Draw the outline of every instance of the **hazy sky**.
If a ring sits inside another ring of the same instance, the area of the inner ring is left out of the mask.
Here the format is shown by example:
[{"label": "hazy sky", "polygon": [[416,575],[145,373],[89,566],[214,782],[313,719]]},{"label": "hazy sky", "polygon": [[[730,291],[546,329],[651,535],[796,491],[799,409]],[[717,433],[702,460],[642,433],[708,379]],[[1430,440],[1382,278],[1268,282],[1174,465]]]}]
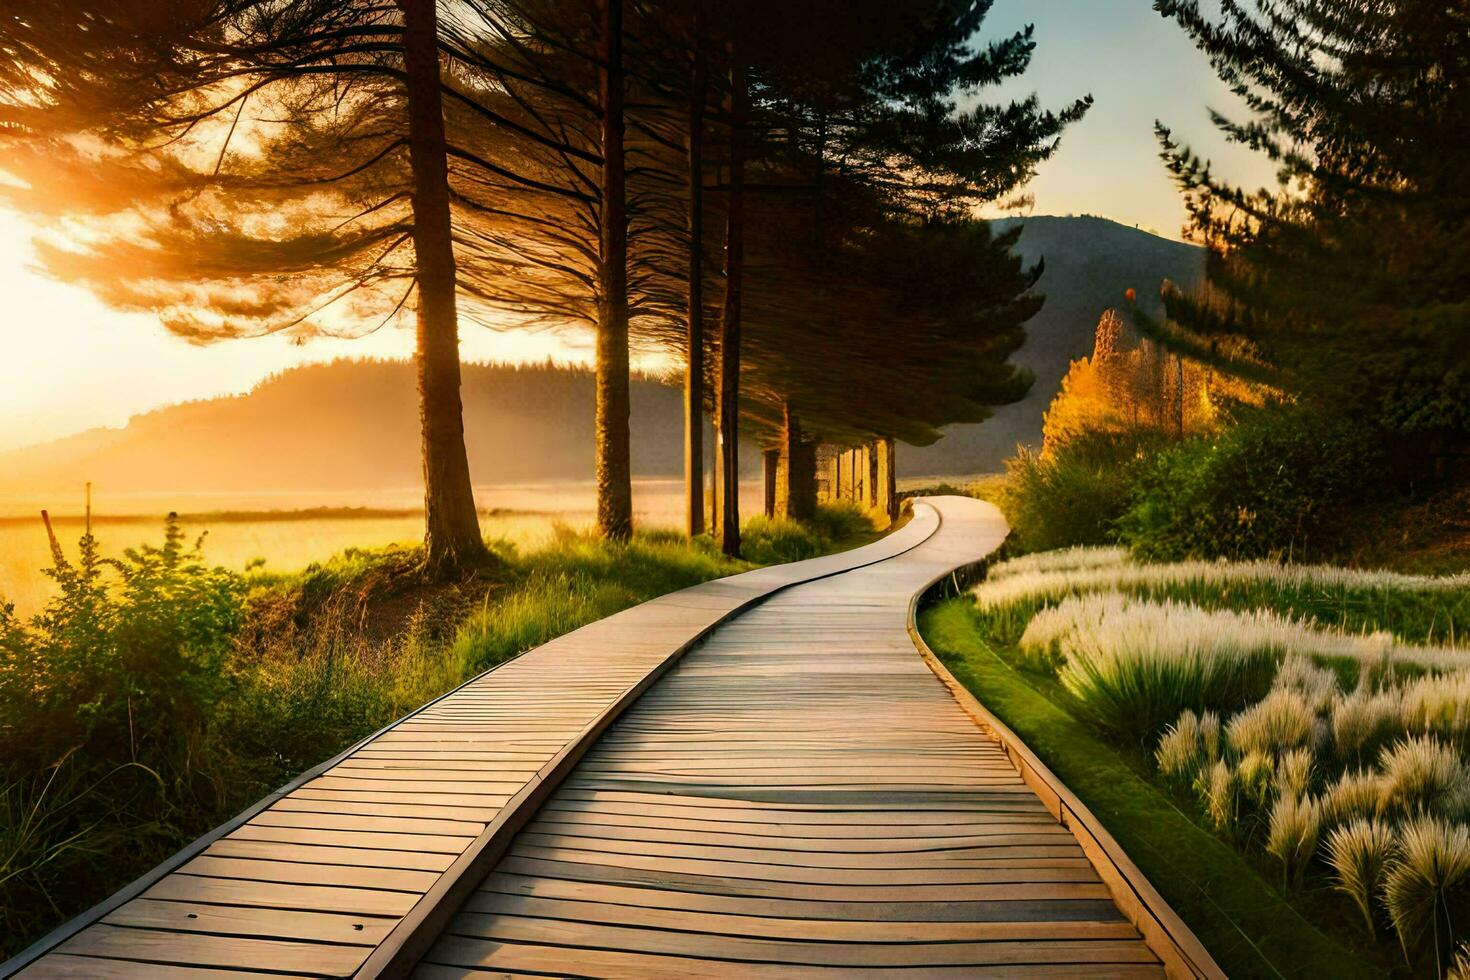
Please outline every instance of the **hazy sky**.
[{"label": "hazy sky", "polygon": [[[1085,120],[1066,132],[1061,149],[1030,186],[1037,214],[1093,213],[1178,238],[1184,219],[1183,209],[1157,157],[1151,126],[1159,117],[1215,160],[1219,170],[1254,186],[1270,180],[1269,170],[1244,150],[1223,145],[1210,128],[1204,107],[1233,108],[1235,104],[1182,32],[1152,11],[1148,0],[997,0],[984,33],[993,38],[1034,22],[1038,46],[1030,72],[1002,95],[1038,92],[1045,105],[1058,106],[1089,91],[1097,101]],[[412,330],[393,326],[356,341],[317,340],[298,347],[282,338],[261,338],[194,348],[166,334],[150,316],[109,311],[81,290],[52,281],[30,268],[29,230],[15,215],[0,214],[0,450],[45,440],[97,425],[121,425],[132,414],[173,402],[245,390],[269,374],[303,362],[343,356],[410,356],[413,344]],[[497,334],[467,323],[463,331],[465,359],[590,358],[590,348],[582,342],[552,335]]]}]

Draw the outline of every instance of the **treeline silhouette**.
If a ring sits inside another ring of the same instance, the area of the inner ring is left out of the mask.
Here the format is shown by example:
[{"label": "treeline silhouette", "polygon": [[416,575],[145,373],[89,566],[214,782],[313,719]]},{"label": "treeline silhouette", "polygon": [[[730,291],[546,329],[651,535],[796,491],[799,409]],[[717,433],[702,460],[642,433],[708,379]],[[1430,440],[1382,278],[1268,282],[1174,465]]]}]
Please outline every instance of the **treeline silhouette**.
[{"label": "treeline silhouette", "polygon": [[[273,376],[246,394],[181,404],[136,416],[122,429],[102,429],[0,455],[0,492],[19,494],[54,489],[72,491],[88,479],[111,492],[147,491],[220,492],[402,489],[421,480],[413,367],[404,361],[344,360],[305,366]],[[590,368],[547,363],[527,365],[465,364],[463,390],[466,444],[476,484],[592,479],[594,378]],[[682,420],[679,389],[658,378],[634,375],[631,386],[633,472],[640,476],[677,477],[682,471]]]}]

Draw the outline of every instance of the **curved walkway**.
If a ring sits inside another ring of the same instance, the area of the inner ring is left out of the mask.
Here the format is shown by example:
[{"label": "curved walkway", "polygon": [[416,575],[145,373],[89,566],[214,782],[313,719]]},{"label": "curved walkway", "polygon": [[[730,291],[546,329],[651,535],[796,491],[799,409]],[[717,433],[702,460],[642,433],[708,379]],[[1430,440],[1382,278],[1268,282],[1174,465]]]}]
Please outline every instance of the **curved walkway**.
[{"label": "curved walkway", "polygon": [[935,578],[998,547],[1005,527],[991,508],[976,501],[942,500],[942,530],[901,557],[791,589],[724,626],[692,652],[608,730],[531,822],[423,959],[415,976],[431,978],[528,971],[640,977],[795,976],[831,971],[920,971],[926,976],[1160,976],[1161,962],[1122,915],[1077,842],[1024,782],[1002,748],[978,729],[916,651],[906,628],[909,599]]},{"label": "curved walkway", "polygon": [[1217,974],[1205,953],[1178,952],[1193,942],[1088,813],[933,661],[921,656],[909,631],[914,596],[954,569],[985,557],[1004,540],[1005,524],[993,507],[961,497],[916,502],[912,521],[880,542],[844,554],[746,573],[665,596],[562,637],[470,682],[303,776],[1,968],[0,975],[122,977],[605,975],[634,977],[864,975],[1163,976]]}]

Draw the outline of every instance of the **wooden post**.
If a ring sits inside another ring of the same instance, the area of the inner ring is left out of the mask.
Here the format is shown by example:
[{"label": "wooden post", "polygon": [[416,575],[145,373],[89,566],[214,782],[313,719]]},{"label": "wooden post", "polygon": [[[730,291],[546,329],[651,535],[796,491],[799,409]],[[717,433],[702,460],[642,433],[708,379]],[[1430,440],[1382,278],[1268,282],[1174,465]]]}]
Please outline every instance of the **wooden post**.
[{"label": "wooden post", "polygon": [[774,517],[777,513],[778,468],[780,464],[781,450],[777,448],[767,448],[762,451],[764,487],[764,512],[767,517]]},{"label": "wooden post", "polygon": [[824,460],[824,478],[823,499],[828,502],[834,502],[838,499],[839,491],[839,464],[840,456],[834,447],[827,445]]}]

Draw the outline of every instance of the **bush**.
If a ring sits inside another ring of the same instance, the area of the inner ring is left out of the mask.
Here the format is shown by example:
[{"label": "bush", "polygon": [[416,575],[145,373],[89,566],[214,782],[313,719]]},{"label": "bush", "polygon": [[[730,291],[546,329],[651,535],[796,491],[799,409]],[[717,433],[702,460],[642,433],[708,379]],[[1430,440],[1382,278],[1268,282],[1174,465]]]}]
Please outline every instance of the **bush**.
[{"label": "bush", "polygon": [[742,530],[742,555],[755,564],[777,564],[817,557],[876,534],[876,530],[868,512],[852,503],[820,503],[812,520],[804,523],[781,517],[770,518],[760,514],[749,520]]},{"label": "bush", "polygon": [[1212,436],[1190,440],[1159,453],[1141,475],[1128,507],[1117,523],[1119,539],[1139,557],[1151,560],[1178,560],[1186,558],[1297,558],[1324,551],[1345,508],[1359,500],[1383,460],[1374,435],[1344,420],[1324,418],[1293,407],[1271,405],[1264,408],[1242,410],[1235,423]]},{"label": "bush", "polygon": [[1010,548],[1018,554],[1081,545],[1099,545],[1113,540],[1113,524],[1125,513],[1138,472],[1157,437],[1144,434],[1123,435],[1099,432],[1081,435],[1054,452],[1043,455],[1023,447],[1007,463],[1007,477],[995,496],[1011,527]]}]

